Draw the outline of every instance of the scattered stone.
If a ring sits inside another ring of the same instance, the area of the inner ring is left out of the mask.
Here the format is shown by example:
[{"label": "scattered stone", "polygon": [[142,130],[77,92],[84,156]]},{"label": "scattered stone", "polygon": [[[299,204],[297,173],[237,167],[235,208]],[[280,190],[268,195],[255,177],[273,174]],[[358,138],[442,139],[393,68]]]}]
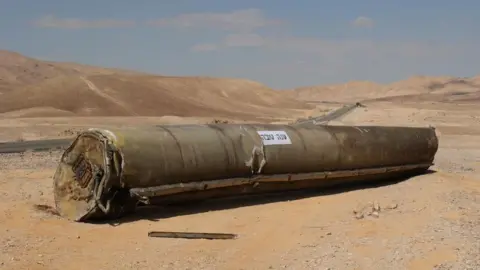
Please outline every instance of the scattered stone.
[{"label": "scattered stone", "polygon": [[379,212],[380,210],[380,206],[378,202],[376,200],[373,204],[373,209],[374,211]]},{"label": "scattered stone", "polygon": [[73,137],[78,135],[83,130],[74,128],[70,128],[58,133],[57,135],[60,137]]},{"label": "scattered stone", "polygon": [[228,120],[216,119],[215,119],[210,122],[213,124],[228,124],[229,122]]},{"label": "scattered stone", "polygon": [[358,219],[363,219],[364,218],[364,214],[362,213],[355,213],[355,218]]},{"label": "scattered stone", "polygon": [[[353,213],[356,219],[362,219],[368,216],[375,217],[373,218],[378,218],[380,215],[381,210],[382,212],[382,208],[378,202],[379,201],[374,201],[373,203],[371,202],[367,203],[365,206],[361,207],[357,207],[357,209],[353,210]],[[398,204],[394,203],[391,204],[383,208],[385,210],[390,210],[398,208]]]},{"label": "scattered stone", "polygon": [[48,205],[42,204],[34,204],[33,206],[35,210],[51,215],[55,216],[59,216],[58,212],[57,211],[54,207]]},{"label": "scattered stone", "polygon": [[367,208],[366,206],[363,211],[362,211],[365,216],[369,216],[373,213],[374,209],[373,211],[373,205],[370,204]]},{"label": "scattered stone", "polygon": [[394,203],[393,203],[389,205],[385,208],[387,209],[394,210],[392,209],[397,209],[398,208],[398,204]]}]

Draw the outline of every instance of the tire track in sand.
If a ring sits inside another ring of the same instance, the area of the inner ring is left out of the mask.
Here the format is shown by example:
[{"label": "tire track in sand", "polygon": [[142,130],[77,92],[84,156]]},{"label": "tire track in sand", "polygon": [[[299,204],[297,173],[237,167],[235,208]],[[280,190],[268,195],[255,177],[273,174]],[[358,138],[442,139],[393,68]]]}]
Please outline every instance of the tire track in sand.
[{"label": "tire track in sand", "polygon": [[110,101],[120,107],[126,112],[132,116],[138,116],[138,114],[129,108],[126,104],[119,100],[111,96],[98,88],[93,82],[82,76],[79,77],[85,82],[89,89],[97,95],[101,97]]}]

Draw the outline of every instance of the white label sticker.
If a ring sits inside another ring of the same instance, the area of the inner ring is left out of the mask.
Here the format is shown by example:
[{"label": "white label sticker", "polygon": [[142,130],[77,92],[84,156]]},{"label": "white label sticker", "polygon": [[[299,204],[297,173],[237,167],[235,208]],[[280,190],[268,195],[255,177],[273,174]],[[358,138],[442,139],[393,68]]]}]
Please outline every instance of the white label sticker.
[{"label": "white label sticker", "polygon": [[292,143],[288,135],[285,131],[257,131],[257,132],[262,139],[264,145],[281,145],[292,144]]}]

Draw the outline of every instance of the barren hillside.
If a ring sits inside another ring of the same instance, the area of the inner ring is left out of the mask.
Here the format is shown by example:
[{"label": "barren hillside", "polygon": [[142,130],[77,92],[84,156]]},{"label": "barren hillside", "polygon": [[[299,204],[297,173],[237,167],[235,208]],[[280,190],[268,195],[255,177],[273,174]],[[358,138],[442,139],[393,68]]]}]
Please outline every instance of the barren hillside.
[{"label": "barren hillside", "polygon": [[297,99],[311,102],[328,101],[333,101],[352,102],[366,100],[413,100],[451,102],[461,102],[478,101],[480,96],[480,76],[469,78],[443,77],[416,76],[408,79],[384,85],[366,81],[351,82],[338,85],[317,86],[297,88],[289,91],[289,95]]},{"label": "barren hillside", "polygon": [[301,101],[290,98],[259,83],[238,79],[224,79],[201,77],[165,77],[113,69],[93,67],[71,63],[58,63],[41,61],[10,52],[0,50],[0,90],[2,98],[0,100],[0,113],[25,117],[62,116],[159,116],[167,115],[186,116],[209,116],[249,118],[274,116],[287,117],[295,110],[307,109],[311,107]]},{"label": "barren hillside", "polygon": [[480,81],[478,77],[470,78],[451,78],[447,78],[443,80],[432,80],[428,81],[424,84],[419,84],[410,88],[414,89],[411,93],[399,95],[393,95],[375,98],[371,101],[383,101],[412,102],[410,101],[418,102],[427,101],[431,102],[462,103],[476,103],[480,101]]},{"label": "barren hillside", "polygon": [[292,96],[299,100],[303,100],[311,102],[323,101],[332,102],[346,102],[362,100],[367,96],[378,96],[382,94],[383,89],[382,85],[367,81],[355,81],[336,85],[320,85],[308,87],[302,87],[292,90],[288,90]]},{"label": "barren hillside", "polygon": [[38,83],[60,76],[77,75],[84,74],[88,75],[124,73],[128,74],[133,72],[130,72],[113,69],[108,69],[83,65],[72,63],[62,63],[43,61],[21,55],[15,52],[0,50],[0,93],[4,93],[17,87]]}]

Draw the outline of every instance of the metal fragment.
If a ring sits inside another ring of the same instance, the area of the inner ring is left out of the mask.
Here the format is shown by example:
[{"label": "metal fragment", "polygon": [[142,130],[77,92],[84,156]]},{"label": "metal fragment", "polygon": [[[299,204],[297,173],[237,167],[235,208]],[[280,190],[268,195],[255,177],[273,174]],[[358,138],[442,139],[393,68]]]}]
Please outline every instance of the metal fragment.
[{"label": "metal fragment", "polygon": [[211,233],[189,232],[175,232],[155,231],[150,231],[152,232],[148,232],[148,237],[169,238],[174,238],[197,239],[202,239],[217,240],[236,239],[237,235],[236,234],[224,233]]}]

